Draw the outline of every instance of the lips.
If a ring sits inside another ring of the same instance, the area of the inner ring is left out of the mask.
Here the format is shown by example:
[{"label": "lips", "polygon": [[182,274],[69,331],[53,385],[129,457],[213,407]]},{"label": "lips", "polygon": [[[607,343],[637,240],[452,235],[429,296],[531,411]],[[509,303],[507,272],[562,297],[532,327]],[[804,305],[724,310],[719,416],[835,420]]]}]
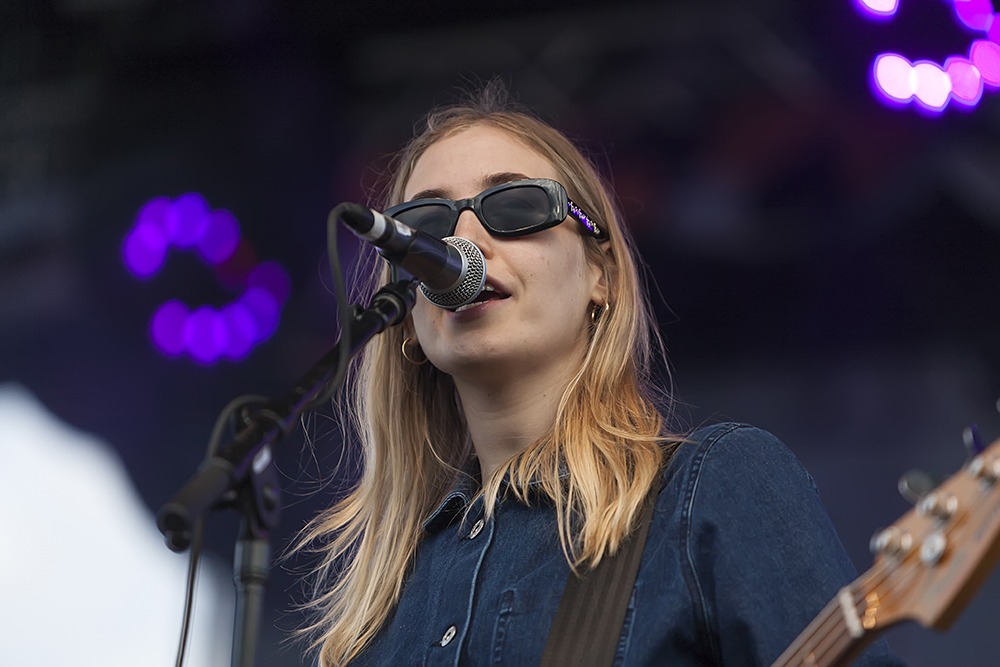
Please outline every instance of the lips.
[{"label": "lips", "polygon": [[507,299],[510,295],[501,289],[488,282],[480,293],[472,301],[457,308],[454,312],[462,312],[470,309],[490,301],[495,301]]}]

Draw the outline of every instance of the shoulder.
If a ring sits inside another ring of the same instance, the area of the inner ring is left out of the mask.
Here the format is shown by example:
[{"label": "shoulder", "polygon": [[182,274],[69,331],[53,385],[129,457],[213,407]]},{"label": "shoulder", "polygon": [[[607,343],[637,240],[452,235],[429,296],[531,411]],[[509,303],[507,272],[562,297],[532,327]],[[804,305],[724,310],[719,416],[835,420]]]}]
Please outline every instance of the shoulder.
[{"label": "shoulder", "polygon": [[823,607],[856,573],[828,516],[811,477],[789,448],[773,434],[745,424],[721,423],[694,430],[676,446],[665,472],[651,531],[647,585],[655,585],[664,570],[679,571],[697,622],[697,637],[722,664],[732,662],[770,664]]},{"label": "shoulder", "polygon": [[[851,568],[840,558],[843,550],[811,476],[788,448],[772,433],[748,425],[725,423],[696,430],[678,446],[666,471],[657,503],[664,528],[674,521],[678,527],[678,538],[696,568],[716,567],[725,562],[754,563],[754,568],[774,566],[787,573],[794,571],[803,554],[833,553],[831,569],[838,573],[838,581],[851,580],[840,575]],[[812,581],[809,574],[802,581]]]},{"label": "shoulder", "polygon": [[716,469],[723,474],[728,470],[732,474],[738,476],[782,469],[791,474],[801,475],[812,481],[805,469],[792,452],[777,436],[765,430],[743,423],[725,422],[697,428],[681,440],[673,451],[665,471],[665,482],[682,472],[699,472],[707,468]]},{"label": "shoulder", "polygon": [[749,424],[734,422],[723,422],[700,427],[692,431],[685,437],[681,439],[682,445],[688,445],[696,449],[707,450],[717,449],[721,451],[735,453],[749,448],[779,455],[790,454],[788,449],[777,436],[765,430]]},{"label": "shoulder", "polygon": [[778,437],[767,431],[747,424],[726,422],[702,427],[693,431],[675,447],[663,475],[660,501],[670,503],[683,498],[690,512],[700,505],[720,510],[724,508],[741,508],[739,512],[754,511],[743,505],[748,503],[759,509],[803,501],[811,503],[817,500],[818,494],[813,479],[792,452]]}]

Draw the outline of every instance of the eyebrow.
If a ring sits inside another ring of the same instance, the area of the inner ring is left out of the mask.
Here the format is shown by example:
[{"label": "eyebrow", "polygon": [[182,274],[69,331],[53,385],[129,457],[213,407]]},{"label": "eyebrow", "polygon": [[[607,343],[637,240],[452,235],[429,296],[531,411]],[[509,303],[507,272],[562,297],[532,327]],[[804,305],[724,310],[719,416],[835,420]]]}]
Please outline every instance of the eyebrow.
[{"label": "eyebrow", "polygon": [[[517,172],[500,172],[491,174],[482,178],[481,183],[484,190],[493,187],[514,181],[528,179],[527,175]],[[409,201],[424,199],[449,199],[447,190],[435,188],[423,190],[413,195]]]}]

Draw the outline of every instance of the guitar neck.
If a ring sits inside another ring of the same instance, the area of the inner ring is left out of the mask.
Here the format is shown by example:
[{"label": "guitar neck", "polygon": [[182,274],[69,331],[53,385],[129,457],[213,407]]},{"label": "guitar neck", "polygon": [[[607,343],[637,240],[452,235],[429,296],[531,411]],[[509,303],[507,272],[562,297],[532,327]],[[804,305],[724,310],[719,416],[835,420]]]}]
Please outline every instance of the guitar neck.
[{"label": "guitar neck", "polygon": [[871,544],[877,558],[874,566],[840,592],[774,663],[775,667],[844,665],[854,658],[884,630],[904,620],[913,620],[925,627],[940,630],[948,628],[988,576],[1000,557],[1000,440],[997,440],[892,525],[876,534]]},{"label": "guitar neck", "polygon": [[864,585],[879,576],[875,566],[837,594],[773,664],[772,667],[828,667],[846,664],[860,653],[884,628],[876,622],[875,613],[879,607],[877,593],[864,594]]}]

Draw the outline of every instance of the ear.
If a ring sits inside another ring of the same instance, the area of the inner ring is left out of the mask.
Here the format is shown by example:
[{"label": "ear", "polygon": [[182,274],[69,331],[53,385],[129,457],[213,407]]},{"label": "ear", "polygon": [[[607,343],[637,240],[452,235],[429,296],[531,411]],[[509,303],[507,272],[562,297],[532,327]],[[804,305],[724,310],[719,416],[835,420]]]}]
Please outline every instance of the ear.
[{"label": "ear", "polygon": [[592,278],[590,299],[592,303],[603,306],[608,303],[615,267],[610,243],[604,243],[599,246],[601,255],[600,261],[596,262],[591,259],[588,263]]},{"label": "ear", "polygon": [[401,325],[403,340],[410,339],[419,345],[419,341],[413,321],[411,312],[403,321]]}]

